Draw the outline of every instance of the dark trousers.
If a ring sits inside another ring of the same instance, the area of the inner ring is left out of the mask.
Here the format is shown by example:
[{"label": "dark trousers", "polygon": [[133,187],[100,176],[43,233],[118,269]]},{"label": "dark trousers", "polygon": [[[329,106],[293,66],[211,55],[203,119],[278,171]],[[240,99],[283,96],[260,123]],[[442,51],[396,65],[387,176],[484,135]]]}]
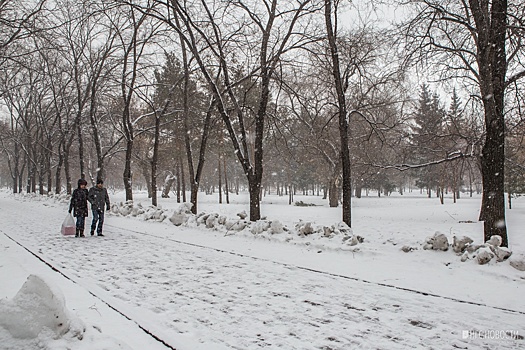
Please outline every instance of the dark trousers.
[{"label": "dark trousers", "polygon": [[81,229],[83,230],[85,226],[85,217],[83,216],[78,216],[77,219],[76,223],[76,227],[77,229]]},{"label": "dark trousers", "polygon": [[[91,232],[94,232],[96,228],[97,235],[102,233],[102,228],[104,220],[104,211],[102,210],[94,210],[92,211],[93,215],[93,218],[91,226]],[[98,223],[98,228],[97,225],[97,221]]]}]

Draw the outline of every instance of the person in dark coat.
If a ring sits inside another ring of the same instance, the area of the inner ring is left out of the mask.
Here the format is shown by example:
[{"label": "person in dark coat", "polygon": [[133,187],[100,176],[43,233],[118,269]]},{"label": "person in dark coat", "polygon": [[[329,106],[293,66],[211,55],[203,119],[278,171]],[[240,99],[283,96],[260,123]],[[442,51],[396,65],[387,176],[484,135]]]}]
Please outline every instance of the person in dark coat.
[{"label": "person in dark coat", "polygon": [[85,237],[84,233],[85,223],[85,219],[88,215],[88,206],[87,202],[88,196],[88,190],[86,189],[87,181],[83,179],[78,179],[78,188],[75,189],[72,194],[69,209],[69,214],[74,210],[74,215],[77,219],[76,224],[76,232],[75,237]]},{"label": "person in dark coat", "polygon": [[92,214],[93,212],[93,218],[91,226],[91,235],[93,236],[96,228],[97,236],[104,236],[102,233],[102,229],[104,221],[104,208],[109,211],[110,207],[110,203],[108,193],[106,188],[104,188],[102,179],[97,179],[96,186],[93,186],[89,191],[88,200],[91,204]]}]

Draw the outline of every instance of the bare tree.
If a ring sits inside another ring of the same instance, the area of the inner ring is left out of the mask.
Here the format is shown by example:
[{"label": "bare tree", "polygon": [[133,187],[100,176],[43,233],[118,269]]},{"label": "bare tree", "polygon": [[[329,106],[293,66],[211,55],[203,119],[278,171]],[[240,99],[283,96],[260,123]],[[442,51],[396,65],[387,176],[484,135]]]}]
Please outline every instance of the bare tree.
[{"label": "bare tree", "polygon": [[0,3],[0,66],[7,60],[15,60],[23,56],[23,52],[17,52],[16,48],[12,48],[17,41],[22,41],[30,37],[42,29],[37,25],[39,17],[43,14],[47,0],[42,0],[26,2],[22,2],[13,0],[2,0]]},{"label": "bare tree", "polygon": [[522,62],[525,47],[522,43],[524,26],[522,15],[524,8],[523,3],[504,0],[486,1],[472,0],[467,2],[422,0],[410,2],[415,6],[415,14],[404,28],[410,47],[415,55],[410,57],[421,61],[432,62],[438,69],[441,79],[463,78],[465,82],[473,83],[477,89],[479,98],[484,107],[485,125],[485,136],[481,156],[481,164],[483,183],[483,196],[480,217],[484,222],[484,237],[487,241],[493,235],[500,235],[503,239],[503,246],[509,245],[505,220],[504,186],[505,132],[505,91],[509,86],[525,76],[525,69]]},{"label": "bare tree", "polygon": [[[195,59],[216,101],[217,108],[225,124],[236,154],[248,180],[250,196],[250,220],[254,221],[260,219],[260,192],[263,170],[263,143],[265,123],[270,95],[270,86],[271,80],[282,57],[292,49],[303,45],[306,39],[296,28],[302,17],[314,10],[315,6],[310,0],[299,1],[295,4],[282,4],[275,0],[264,0],[264,6],[258,6],[256,1],[236,1],[212,4],[202,0],[187,3],[156,1],[181,20],[180,27],[172,20],[173,16],[157,11],[152,14],[172,27],[182,38]],[[246,52],[245,60],[248,67],[247,77],[256,77],[260,86],[257,110],[253,114],[254,132],[254,149],[251,153],[248,145],[247,112],[241,108],[235,87],[238,82],[233,79],[235,70],[239,68],[236,61],[242,57],[234,55],[233,51]],[[257,61],[252,63],[253,57],[257,57]],[[219,73],[219,79],[214,78]]]},{"label": "bare tree", "polygon": [[[119,8],[123,11],[123,16],[120,21],[115,21],[113,24],[117,29],[119,39],[122,52],[122,62],[121,66],[120,85],[121,94],[120,99],[122,111],[121,116],[121,123],[125,144],[125,156],[123,176],[123,182],[127,200],[133,200],[132,183],[132,171],[131,166],[133,151],[133,146],[135,135],[132,107],[137,87],[138,81],[142,78],[141,63],[145,58],[148,53],[146,49],[155,36],[158,26],[153,24],[148,23],[148,14],[137,11],[134,6],[123,5]],[[123,27],[124,23],[127,23],[127,27]]]}]

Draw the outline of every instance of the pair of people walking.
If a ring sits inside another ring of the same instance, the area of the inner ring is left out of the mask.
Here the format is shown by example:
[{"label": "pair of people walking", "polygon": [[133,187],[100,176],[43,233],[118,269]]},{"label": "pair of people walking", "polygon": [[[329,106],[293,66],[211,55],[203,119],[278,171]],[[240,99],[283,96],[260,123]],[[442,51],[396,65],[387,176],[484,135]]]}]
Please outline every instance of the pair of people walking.
[{"label": "pair of people walking", "polygon": [[97,236],[103,236],[102,231],[104,220],[104,208],[109,211],[110,205],[109,196],[106,189],[103,185],[103,180],[97,179],[96,185],[92,187],[89,191],[86,189],[87,181],[83,179],[78,179],[78,188],[74,190],[71,199],[69,209],[69,213],[74,211],[73,215],[77,218],[76,225],[76,232],[75,237],[85,237],[84,233],[85,225],[85,219],[88,215],[88,206],[87,202],[91,203],[91,208],[93,216],[90,232],[92,236],[97,232]]}]

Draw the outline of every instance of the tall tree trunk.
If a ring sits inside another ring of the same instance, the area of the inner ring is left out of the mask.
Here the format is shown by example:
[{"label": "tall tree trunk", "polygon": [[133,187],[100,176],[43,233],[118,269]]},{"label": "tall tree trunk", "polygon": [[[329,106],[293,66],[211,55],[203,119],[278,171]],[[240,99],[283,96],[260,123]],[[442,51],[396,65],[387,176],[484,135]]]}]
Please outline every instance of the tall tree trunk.
[{"label": "tall tree trunk", "polygon": [[25,171],[26,164],[25,159],[22,162],[22,168],[20,172],[19,171],[18,188],[18,193],[22,193],[23,189],[23,179]]},{"label": "tall tree trunk", "polygon": [[176,167],[176,179],[177,177],[176,184],[176,195],[177,203],[180,203],[181,201],[181,187],[180,172],[181,174],[180,167],[180,163],[177,162]]},{"label": "tall tree trunk", "polygon": [[[148,194],[148,198],[151,199],[152,197],[152,161],[150,160],[141,160],[140,162],[140,166],[142,174],[146,182],[146,186]],[[158,188],[158,183],[157,185],[157,190]],[[158,175],[157,178],[158,180]]]},{"label": "tall tree trunk", "polygon": [[80,178],[84,179],[86,178],[85,171],[84,150],[84,145],[82,133],[81,115],[82,111],[78,111],[77,114],[77,119],[76,123],[77,133],[79,152],[79,160],[80,174]]},{"label": "tall tree trunk", "polygon": [[221,160],[221,156],[219,153],[218,162],[218,188],[219,200],[219,204],[222,204],[222,177]]},{"label": "tall tree trunk", "polygon": [[186,193],[186,189],[185,172],[184,167],[183,158],[181,154],[179,154],[180,174],[181,179],[181,183],[182,199],[183,203],[185,203],[187,202]]},{"label": "tall tree trunk", "polygon": [[[343,85],[343,78],[341,74],[338,49],[337,44],[336,37],[332,23],[332,0],[325,0],[325,19],[328,39],[331,55],[332,71],[337,97],[339,125],[340,143],[340,153],[342,164],[342,169],[343,177],[342,181],[343,201],[343,207],[342,220],[351,228],[351,194],[352,190],[351,181],[351,166],[349,144],[349,125],[346,107],[345,93]],[[337,9],[334,14],[337,16]]]},{"label": "tall tree trunk", "polygon": [[126,201],[133,200],[132,185],[132,177],[131,162],[132,156],[133,140],[128,139],[126,143],[125,161],[124,166],[123,176],[123,180],[125,191],[125,195]]},{"label": "tall tree trunk", "polygon": [[229,204],[229,191],[228,180],[226,164],[226,157],[223,157],[224,176],[225,184],[225,189],[226,203]]},{"label": "tall tree trunk", "polygon": [[500,235],[502,239],[502,246],[508,247],[508,240],[505,217],[504,179],[505,137],[504,102],[507,65],[505,43],[507,27],[507,0],[493,0],[489,15],[487,6],[482,6],[477,2],[471,1],[472,13],[478,29],[478,37],[477,41],[480,89],[484,106],[485,122],[485,141],[482,149],[481,162],[483,186],[483,191],[480,220],[484,221],[484,238],[486,242],[494,235]]},{"label": "tall tree trunk", "polygon": [[330,180],[329,187],[328,196],[329,202],[329,206],[334,208],[339,206],[339,189],[336,180]]},{"label": "tall tree trunk", "polygon": [[155,123],[154,140],[153,153],[151,163],[151,190],[152,206],[158,206],[157,199],[157,180],[158,158],[160,138],[160,116],[155,112]]},{"label": "tall tree trunk", "polygon": [[19,175],[20,169],[19,171],[20,161],[20,148],[18,142],[15,142],[14,157],[14,168],[12,176],[13,182],[13,193],[18,193],[18,185],[19,187],[18,181],[20,174]]},{"label": "tall tree trunk", "polygon": [[74,135],[71,135],[68,141],[63,144],[64,169],[64,171],[66,179],[66,193],[71,196],[72,190],[72,178],[70,169],[69,158],[70,147],[71,147],[73,141]]}]

